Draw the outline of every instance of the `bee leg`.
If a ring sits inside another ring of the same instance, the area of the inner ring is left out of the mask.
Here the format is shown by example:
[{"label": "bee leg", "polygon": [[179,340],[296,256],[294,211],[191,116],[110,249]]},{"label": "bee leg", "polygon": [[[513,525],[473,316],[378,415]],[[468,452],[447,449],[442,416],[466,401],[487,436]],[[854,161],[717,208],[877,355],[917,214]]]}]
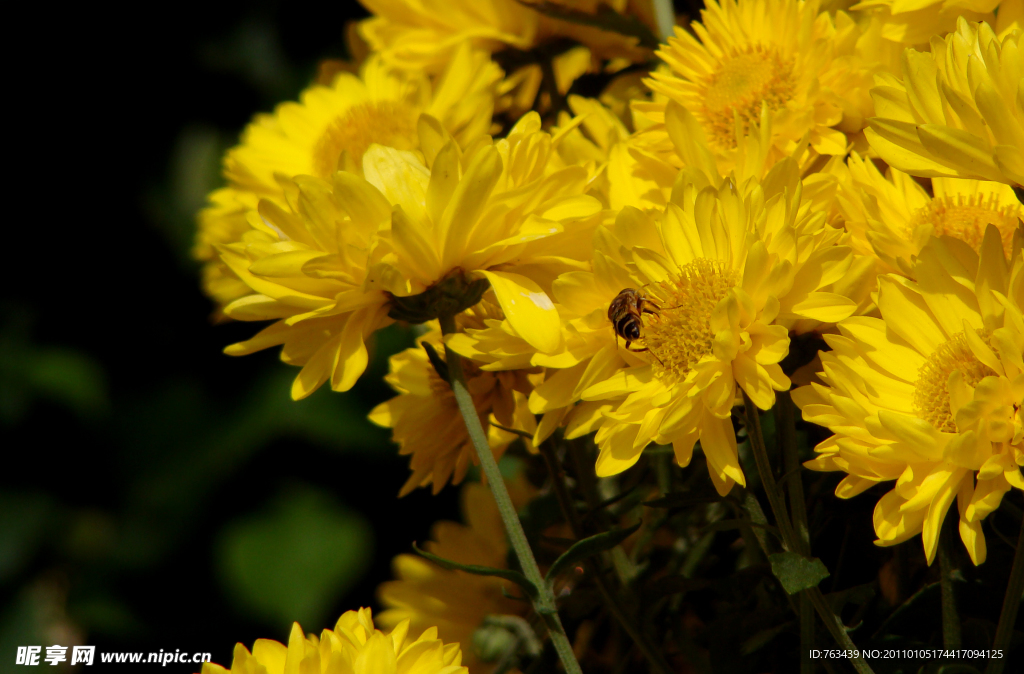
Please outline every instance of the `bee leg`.
[{"label": "bee leg", "polygon": [[664,367],[664,364],[658,356],[653,352],[649,350],[649,348],[645,347],[637,349],[630,349],[629,346],[632,342],[627,341],[626,345],[626,349],[634,353],[647,352],[651,355]]}]

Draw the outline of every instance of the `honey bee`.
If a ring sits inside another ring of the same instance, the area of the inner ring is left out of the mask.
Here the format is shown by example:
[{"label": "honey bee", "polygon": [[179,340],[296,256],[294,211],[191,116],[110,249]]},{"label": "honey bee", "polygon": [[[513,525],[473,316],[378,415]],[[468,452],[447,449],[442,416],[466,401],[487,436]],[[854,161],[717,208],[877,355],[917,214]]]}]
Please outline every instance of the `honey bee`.
[{"label": "honey bee", "polygon": [[646,352],[648,348],[631,349],[630,345],[635,341],[641,339],[643,326],[642,317],[644,313],[659,316],[660,307],[649,299],[637,289],[631,288],[625,288],[619,292],[610,304],[608,311],[608,318],[612,322],[617,341],[618,337],[622,337],[625,341],[625,349],[635,352]]}]

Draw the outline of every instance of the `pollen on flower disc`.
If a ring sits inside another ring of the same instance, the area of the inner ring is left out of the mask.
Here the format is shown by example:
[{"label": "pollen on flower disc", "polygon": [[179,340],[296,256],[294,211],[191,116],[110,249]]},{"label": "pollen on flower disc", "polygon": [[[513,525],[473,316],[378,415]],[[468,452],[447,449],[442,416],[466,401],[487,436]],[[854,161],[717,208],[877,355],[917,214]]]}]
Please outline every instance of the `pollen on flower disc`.
[{"label": "pollen on flower disc", "polygon": [[[961,332],[939,346],[919,370],[915,388],[913,407],[918,417],[928,422],[936,429],[945,432],[956,433],[957,429],[950,407],[950,398],[948,384],[950,376],[954,371],[959,370],[965,383],[973,387],[977,385],[983,378],[998,374],[986,365],[980,362],[968,346],[965,334]],[[979,337],[988,344],[989,340],[987,331],[978,331]]]},{"label": "pollen on flower disc", "polygon": [[674,279],[656,284],[655,289],[660,307],[659,316],[647,317],[644,333],[645,345],[655,357],[654,366],[657,376],[673,374],[683,376],[706,355],[712,352],[714,336],[710,321],[714,309],[736,282],[736,274],[718,261],[700,258],[682,266]]},{"label": "pollen on flower disc", "polygon": [[792,75],[794,61],[780,53],[776,48],[762,45],[751,45],[735,50],[721,60],[714,73],[705,78],[702,83],[704,89],[702,113],[705,129],[713,141],[721,147],[730,149],[736,146],[736,116],[740,121],[744,132],[760,118],[762,102],[767,103],[769,110],[774,111],[782,107],[792,98],[795,86]]},{"label": "pollen on flower disc", "polygon": [[960,194],[936,198],[917,211],[909,224],[909,235],[921,224],[928,223],[932,225],[935,236],[947,235],[962,240],[972,246],[976,251],[980,248],[986,228],[990,224],[995,226],[999,231],[1005,254],[1011,254],[1013,234],[1024,212],[1019,204],[1000,205],[998,197],[995,193],[966,195]]},{"label": "pollen on flower disc", "polygon": [[401,150],[412,150],[417,148],[417,115],[408,105],[394,101],[368,102],[353,106],[330,123],[317,143],[314,152],[314,165],[318,176],[328,178],[337,171],[342,152],[347,151],[356,164],[361,164],[362,156],[371,144],[375,143]]}]

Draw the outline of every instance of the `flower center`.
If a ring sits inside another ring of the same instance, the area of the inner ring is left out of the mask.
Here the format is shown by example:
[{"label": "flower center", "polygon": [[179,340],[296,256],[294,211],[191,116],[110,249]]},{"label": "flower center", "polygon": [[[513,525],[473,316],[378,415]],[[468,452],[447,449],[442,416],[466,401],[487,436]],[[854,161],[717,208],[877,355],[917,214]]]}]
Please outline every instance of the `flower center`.
[{"label": "flower center", "polygon": [[766,103],[771,111],[781,108],[791,99],[794,91],[792,72],[794,63],[792,58],[787,58],[774,48],[761,45],[749,45],[723,58],[718,69],[704,80],[703,112],[706,130],[714,143],[729,150],[737,144],[735,116],[739,116],[743,133],[759,121],[762,103]]},{"label": "flower center", "polygon": [[[962,331],[940,346],[919,370],[914,393],[913,408],[918,417],[928,422],[937,429],[944,432],[958,432],[951,410],[948,386],[949,377],[955,370],[959,370],[968,386],[976,386],[983,378],[997,374],[992,369],[978,360],[968,346],[965,335]],[[979,329],[978,334],[987,344],[989,340],[987,332]]]},{"label": "flower center", "polygon": [[653,364],[656,375],[660,377],[671,374],[683,376],[699,362],[702,357],[712,352],[714,335],[710,322],[713,310],[736,282],[736,275],[720,262],[701,258],[695,260],[680,268],[677,278],[656,284],[657,301],[660,307],[658,316],[647,316],[644,332],[644,344],[655,357]]},{"label": "flower center", "polygon": [[407,106],[394,100],[364,103],[353,106],[330,123],[315,146],[314,153],[314,168],[318,176],[328,178],[336,172],[343,151],[348,151],[356,165],[361,165],[362,157],[371,144],[376,143],[400,150],[413,150],[418,146],[417,125],[417,114]]},{"label": "flower center", "polygon": [[930,203],[918,210],[908,225],[910,235],[919,225],[927,223],[932,225],[935,236],[949,235],[964,241],[973,247],[976,251],[980,248],[986,227],[990,224],[996,226],[1000,233],[1005,255],[1009,256],[1012,251],[1012,238],[1020,218],[1024,216],[1024,211],[1019,204],[1000,205],[998,197],[995,193],[947,196],[933,199]]}]

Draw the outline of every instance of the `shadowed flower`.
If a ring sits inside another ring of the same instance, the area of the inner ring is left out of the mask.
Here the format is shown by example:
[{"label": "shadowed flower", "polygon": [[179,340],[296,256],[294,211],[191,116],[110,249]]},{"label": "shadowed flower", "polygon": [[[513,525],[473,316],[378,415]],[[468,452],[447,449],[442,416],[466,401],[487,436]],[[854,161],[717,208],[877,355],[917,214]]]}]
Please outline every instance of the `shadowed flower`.
[{"label": "shadowed flower", "polygon": [[[396,579],[382,584],[377,591],[385,608],[376,621],[383,626],[393,626],[409,620],[410,633],[415,634],[435,626],[439,637],[445,641],[465,644],[465,663],[473,673],[489,671],[469,646],[474,633],[489,615],[523,615],[528,609],[528,604],[508,598],[505,593],[517,596],[520,590],[511,583],[493,576],[481,576],[442,568],[418,555],[402,554],[394,558],[392,565]],[[487,488],[479,483],[470,483],[463,487],[461,495],[464,524],[446,521],[434,523],[429,541],[423,546],[429,552],[461,564],[469,564],[505,569],[508,563],[508,544],[497,506]],[[508,483],[514,504],[518,507],[525,505],[531,495],[524,480]]]},{"label": "shadowed flower", "polygon": [[[375,408],[368,416],[375,424],[393,429],[393,440],[400,446],[400,455],[409,455],[412,473],[398,496],[405,496],[417,487],[431,486],[435,495],[448,483],[459,484],[464,478],[471,464],[479,463],[449,384],[436,371],[422,345],[428,342],[443,360],[444,351],[439,328],[433,323],[430,332],[417,339],[417,346],[390,357],[390,373],[384,378],[399,395]],[[499,458],[518,435],[493,425],[516,429],[532,435],[537,425],[527,406],[527,397],[532,389],[531,375],[523,370],[492,372],[481,370],[476,362],[466,360],[464,367],[468,387],[495,456]],[[459,329],[484,327],[485,321],[499,323],[502,313],[492,301],[485,300],[455,318]]]},{"label": "shadowed flower", "polygon": [[337,170],[361,171],[363,153],[374,143],[402,150],[419,149],[417,122],[421,113],[431,114],[463,146],[489,132],[496,85],[503,74],[484,52],[474,51],[465,46],[455,52],[445,71],[432,81],[424,74],[394,70],[374,55],[365,62],[358,77],[350,73],[337,74],[330,86],[315,85],[302,92],[299,102],[281,103],[272,114],[258,115],[242,134],[242,143],[228,152],[223,163],[228,186],[210,194],[211,204],[199,214],[199,226],[194,255],[205,263],[204,288],[215,301],[224,305],[251,291],[216,256],[216,246],[240,241],[249,228],[248,215],[256,210],[259,199],[270,199],[283,208],[286,204],[285,185],[279,177],[314,176],[329,181]]},{"label": "shadowed flower", "polygon": [[873,149],[891,166],[915,176],[968,178],[1024,185],[1024,104],[1021,100],[1021,80],[1024,75],[1024,53],[1021,49],[1021,30],[1015,30],[1000,40],[988,23],[972,23],[960,17],[955,33],[932,41],[930,53],[907,49],[902,56],[902,78],[888,74],[879,75],[871,92],[876,113],[865,133]]},{"label": "shadowed flower", "polygon": [[[435,73],[441,69],[458,46],[467,43],[492,53],[509,47],[526,51],[545,41],[568,37],[587,46],[600,58],[625,57],[635,61],[645,60],[651,52],[638,46],[638,39],[598,28],[549,17],[529,7],[530,1],[508,0],[360,0],[375,15],[360,23],[360,32],[369,44],[388,62],[405,69],[420,69]],[[654,26],[654,11],[650,0],[553,0],[549,3],[556,10],[561,8],[593,15],[600,6],[610,7],[621,14],[631,14],[648,26]]]},{"label": "shadowed flower", "polygon": [[462,655],[459,643],[444,643],[437,638],[437,628],[425,630],[416,640],[408,639],[409,622],[402,622],[386,633],[375,629],[369,607],[342,614],[333,630],[324,630],[319,637],[314,635],[304,636],[299,623],[293,623],[287,646],[269,639],[256,640],[251,653],[241,644],[236,645],[230,670],[213,663],[205,663],[201,674],[293,674],[328,674],[332,672],[344,672],[348,674],[468,674],[467,668],[461,665]]},{"label": "shadowed flower", "polygon": [[879,280],[878,303],[882,318],[856,317],[838,323],[840,334],[825,337],[833,351],[820,353],[823,383],[798,388],[792,396],[806,420],[828,427],[836,434],[816,446],[819,457],[804,464],[815,470],[848,472],[835,494],[848,499],[881,482],[895,480],[895,487],[878,502],[873,516],[878,546],[894,545],[920,533],[929,564],[934,559],[940,526],[954,498],[958,500],[961,538],[976,565],[984,561],[987,552],[980,522],[998,506],[1004,493],[1012,487],[1024,489],[1020,466],[1024,464],[1024,428],[1021,409],[1024,398],[1024,236],[1018,235],[1007,263],[997,228],[988,226],[979,253],[961,241],[947,237],[932,240],[921,252],[913,270],[916,282],[891,274]]}]

